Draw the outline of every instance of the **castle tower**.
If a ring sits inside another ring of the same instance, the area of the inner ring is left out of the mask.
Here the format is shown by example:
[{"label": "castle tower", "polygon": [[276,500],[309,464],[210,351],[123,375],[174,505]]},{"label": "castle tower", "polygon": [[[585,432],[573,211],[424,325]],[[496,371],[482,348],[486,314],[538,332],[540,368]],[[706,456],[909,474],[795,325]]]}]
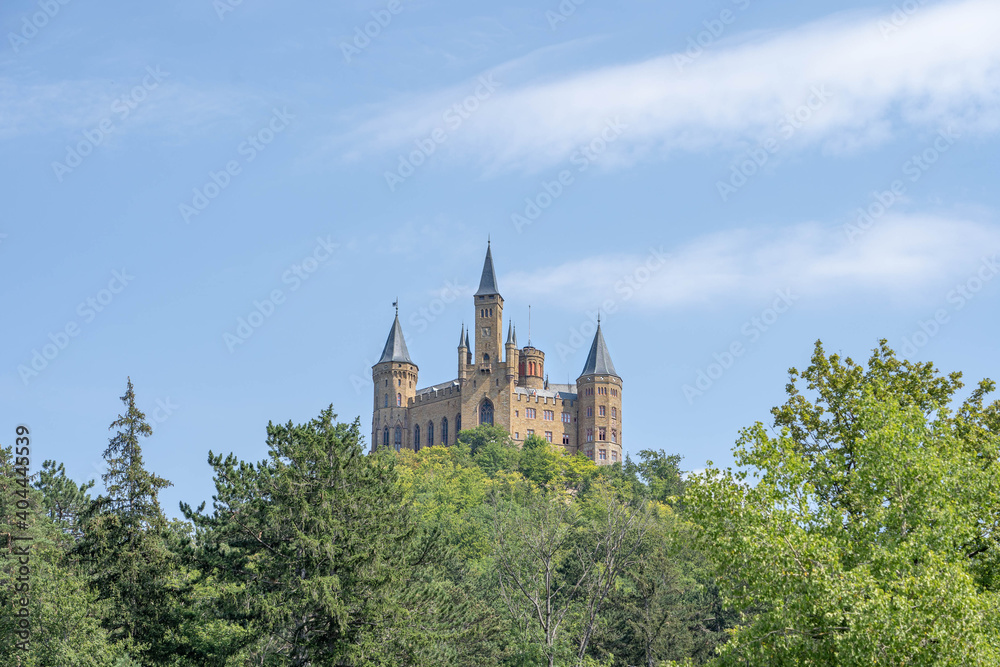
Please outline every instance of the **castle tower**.
[{"label": "castle tower", "polygon": [[577,381],[579,413],[579,427],[578,434],[579,450],[599,464],[610,464],[622,461],[622,380],[615,370],[598,320],[597,330],[583,370]]},{"label": "castle tower", "polygon": [[463,324],[460,336],[458,348],[458,379],[460,384],[463,384],[468,377],[470,371],[469,366],[469,360],[468,337]]},{"label": "castle tower", "polygon": [[511,322],[508,328],[508,336],[505,345],[506,381],[510,385],[519,381],[518,373],[519,365],[519,353],[516,340],[516,333]]},{"label": "castle tower", "polygon": [[521,352],[519,364],[519,385],[528,389],[544,389],[544,352],[531,346],[530,342]]},{"label": "castle tower", "polygon": [[371,451],[375,451],[377,447],[389,446],[397,450],[403,448],[412,448],[407,407],[415,396],[418,376],[418,368],[410,358],[399,321],[397,305],[396,315],[380,359],[373,367],[374,399]]},{"label": "castle tower", "polygon": [[488,244],[480,285],[473,297],[475,306],[475,341],[474,368],[480,373],[489,374],[499,369],[502,359],[502,321],[503,299],[499,294],[490,246]]}]

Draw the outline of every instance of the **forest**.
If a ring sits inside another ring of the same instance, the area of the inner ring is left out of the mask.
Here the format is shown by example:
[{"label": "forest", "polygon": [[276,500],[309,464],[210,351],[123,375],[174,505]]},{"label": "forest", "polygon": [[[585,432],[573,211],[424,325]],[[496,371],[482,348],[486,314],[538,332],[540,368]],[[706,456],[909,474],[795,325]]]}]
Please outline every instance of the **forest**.
[{"label": "forest", "polygon": [[634,456],[605,467],[532,436],[519,448],[503,429],[482,426],[460,432],[456,446],[366,454],[359,420],[339,421],[331,405],[307,423],[266,424],[268,456],[248,462],[233,453],[207,451],[216,490],[210,504],[181,504],[174,520],[160,506],[159,492],[171,483],[143,465],[143,445],[152,432],[128,379],[118,418],[109,415],[111,436],[104,449],[103,493],[73,480],[56,460],[27,472],[12,443],[0,449],[0,532],[6,541],[0,561],[0,664],[28,667],[496,665],[500,666],[835,665],[1000,665],[1000,474],[1000,408],[990,379],[965,388],[960,372],[942,373],[931,363],[903,360],[882,340],[863,363],[828,353],[818,341],[805,370],[790,369],[785,402],[739,433],[733,447],[735,465],[687,471],[665,442],[629,444]]}]

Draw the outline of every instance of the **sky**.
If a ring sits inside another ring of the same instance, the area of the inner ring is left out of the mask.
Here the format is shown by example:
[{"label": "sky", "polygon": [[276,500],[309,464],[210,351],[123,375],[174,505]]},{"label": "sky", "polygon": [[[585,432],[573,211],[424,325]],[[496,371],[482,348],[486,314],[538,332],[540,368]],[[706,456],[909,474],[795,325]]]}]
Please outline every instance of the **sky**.
[{"label": "sky", "polygon": [[741,428],[770,420],[770,408],[783,403],[789,367],[806,368],[815,344],[862,362],[883,337],[905,358],[964,373],[968,384],[999,375],[1000,199],[996,185],[1000,159],[1000,4],[994,0],[796,3],[563,0],[523,2],[187,0],[150,3],[14,0],[0,6],[0,303],[0,444],[11,445],[19,423],[31,428],[33,469],[54,458],[78,481],[97,477],[128,377],[155,433],[142,444],[146,466],[175,485],[160,494],[167,515],[212,497],[208,451],[264,459],[266,423],[306,422],[331,404],[342,421],[359,420],[367,442],[371,419],[371,371],[392,324],[395,301],[422,387],[455,378],[459,329],[474,316],[473,300],[489,238],[506,311],[524,342],[528,324],[553,382],[573,382],[583,366],[597,315],[623,386],[622,440],[627,454],[655,448],[682,455],[685,470],[729,464]]}]

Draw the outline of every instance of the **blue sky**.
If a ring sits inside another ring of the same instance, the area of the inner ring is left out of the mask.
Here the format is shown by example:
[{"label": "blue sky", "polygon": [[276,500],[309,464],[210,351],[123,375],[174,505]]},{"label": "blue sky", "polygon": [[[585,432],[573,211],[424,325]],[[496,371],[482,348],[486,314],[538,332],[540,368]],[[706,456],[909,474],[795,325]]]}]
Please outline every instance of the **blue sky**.
[{"label": "blue sky", "polygon": [[342,419],[359,418],[367,435],[371,417],[370,368],[386,340],[397,296],[407,342],[424,386],[454,378],[459,328],[473,316],[472,300],[490,235],[505,309],[525,337],[530,303],[533,343],[545,351],[552,381],[572,381],[582,368],[598,307],[614,363],[624,379],[623,439],[628,453],[651,447],[681,454],[688,469],[728,462],[737,433],[782,402],[788,367],[806,367],[814,343],[862,360],[882,337],[913,360],[929,360],[972,381],[997,375],[1000,83],[1000,6],[995,2],[607,2],[475,3],[413,1],[276,3],[263,0],[142,3],[16,0],[0,8],[0,143],[4,206],[0,215],[0,293],[5,314],[0,359],[0,442],[10,444],[19,422],[33,429],[35,462],[54,457],[78,480],[96,475],[128,375],[155,430],[144,448],[147,466],[176,484],[161,496],[167,513],[212,495],[207,450],[263,459],[266,423],[308,420],[331,402]]}]

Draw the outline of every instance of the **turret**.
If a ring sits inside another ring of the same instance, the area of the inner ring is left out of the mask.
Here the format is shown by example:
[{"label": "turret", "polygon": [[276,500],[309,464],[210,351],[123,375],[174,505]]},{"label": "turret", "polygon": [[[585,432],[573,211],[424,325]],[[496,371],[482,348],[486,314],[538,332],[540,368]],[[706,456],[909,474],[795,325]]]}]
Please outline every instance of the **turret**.
[{"label": "turret", "polygon": [[519,385],[529,389],[544,389],[544,353],[530,345],[530,344],[520,351],[519,368]]},{"label": "turret", "polygon": [[480,374],[489,374],[500,368],[502,351],[501,336],[503,301],[498,290],[490,245],[488,246],[479,288],[473,297],[475,306],[475,344],[474,367]]},{"label": "turret", "polygon": [[469,352],[467,340],[467,334],[463,323],[458,346],[458,378],[460,383],[464,382],[468,376],[469,368]]},{"label": "turret", "polygon": [[577,381],[580,450],[599,464],[609,464],[622,462],[622,380],[615,370],[598,319],[598,327],[584,367]]},{"label": "turret", "polygon": [[507,340],[505,344],[505,356],[506,378],[508,383],[516,383],[519,379],[519,353],[516,340],[516,332],[511,324],[509,324]]},{"label": "turret", "polygon": [[407,417],[407,405],[415,397],[418,375],[418,367],[410,358],[399,321],[397,305],[396,315],[380,359],[373,367],[374,399],[371,451],[379,447],[390,447],[398,450],[402,448],[412,448]]}]

